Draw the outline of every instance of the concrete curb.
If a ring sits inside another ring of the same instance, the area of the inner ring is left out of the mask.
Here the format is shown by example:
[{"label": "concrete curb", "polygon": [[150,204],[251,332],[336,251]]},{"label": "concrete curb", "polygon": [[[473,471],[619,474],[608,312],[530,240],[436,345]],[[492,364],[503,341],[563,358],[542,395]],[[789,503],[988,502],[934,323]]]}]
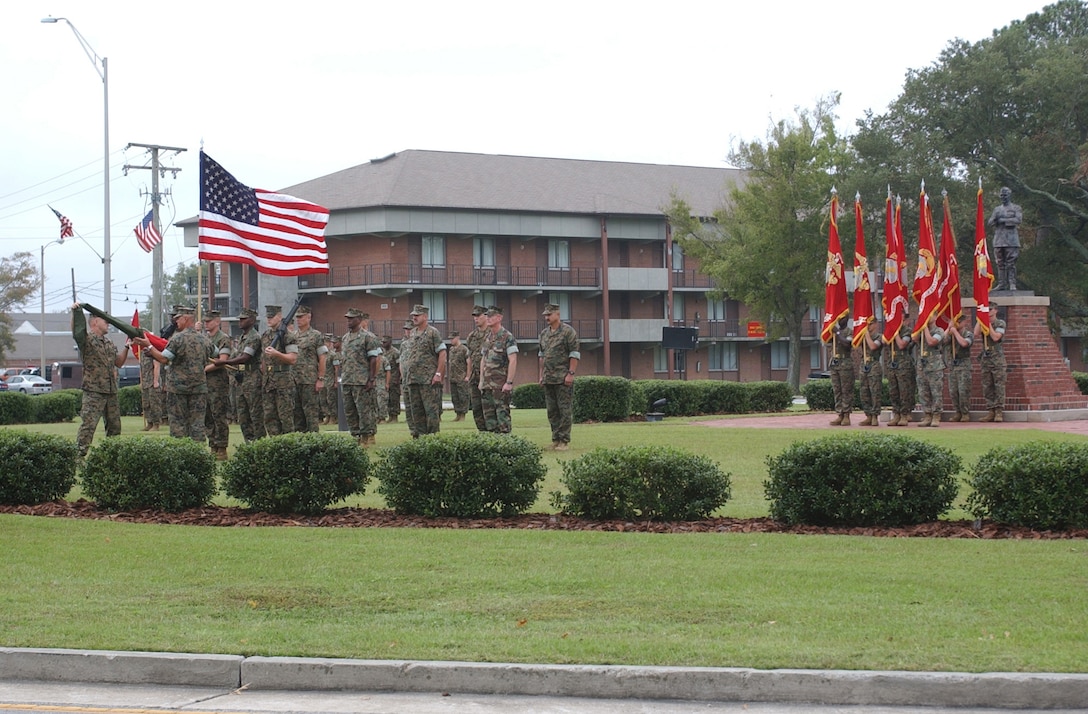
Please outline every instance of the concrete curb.
[{"label": "concrete curb", "polygon": [[722,702],[815,703],[830,705],[907,706],[998,708],[1077,709],[1088,704],[1088,674],[949,673],[819,670],[765,670],[727,668],[508,664],[487,663],[326,659],[44,649],[0,648],[0,680],[27,680],[236,688],[245,684],[249,690],[439,692],[472,694],[531,695],[623,699],[661,699]]}]

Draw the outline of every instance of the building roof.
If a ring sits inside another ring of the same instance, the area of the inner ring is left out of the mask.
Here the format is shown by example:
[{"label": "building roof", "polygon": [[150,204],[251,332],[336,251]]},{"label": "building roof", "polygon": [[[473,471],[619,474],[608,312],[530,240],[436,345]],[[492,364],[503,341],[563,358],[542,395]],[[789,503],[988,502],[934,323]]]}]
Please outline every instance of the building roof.
[{"label": "building roof", "polygon": [[697,215],[709,215],[722,206],[731,184],[742,182],[745,173],[739,169],[680,166],[416,150],[408,150],[282,189],[285,193],[318,203],[333,211],[373,207],[439,207],[453,209],[588,214],[660,215],[674,191],[690,204]]}]

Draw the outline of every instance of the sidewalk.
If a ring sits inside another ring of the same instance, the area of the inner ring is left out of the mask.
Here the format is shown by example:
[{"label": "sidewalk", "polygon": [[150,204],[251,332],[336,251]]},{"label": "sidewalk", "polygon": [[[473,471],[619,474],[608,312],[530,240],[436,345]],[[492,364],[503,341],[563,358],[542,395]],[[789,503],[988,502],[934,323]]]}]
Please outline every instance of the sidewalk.
[{"label": "sidewalk", "polygon": [[[120,705],[200,711],[449,711],[467,708],[475,712],[522,711],[678,712],[683,711],[741,711],[757,703],[766,712],[813,711],[813,705],[882,707],[901,712],[903,708],[1051,710],[1088,711],[1088,674],[950,673],[578,665],[555,665],[250,657],[221,655],[0,648],[0,703],[93,706]],[[557,708],[538,708],[551,701]]]},{"label": "sidewalk", "polygon": [[[712,427],[820,429],[841,433],[846,430],[860,430],[872,433],[885,433],[906,434],[931,432],[932,428],[919,428],[919,413],[907,427],[887,427],[888,413],[885,409],[879,427],[863,427],[858,424],[865,415],[855,411],[851,416],[854,425],[847,427],[830,426],[829,422],[834,415],[830,412],[805,412],[771,415],[747,416],[691,422],[695,425]],[[946,411],[938,429],[1012,430],[1035,429],[1083,435],[1088,437],[1088,409],[1004,412],[1004,421],[1000,423],[985,423],[978,421],[987,412],[971,412],[971,422],[951,422],[946,420],[952,413]]]}]

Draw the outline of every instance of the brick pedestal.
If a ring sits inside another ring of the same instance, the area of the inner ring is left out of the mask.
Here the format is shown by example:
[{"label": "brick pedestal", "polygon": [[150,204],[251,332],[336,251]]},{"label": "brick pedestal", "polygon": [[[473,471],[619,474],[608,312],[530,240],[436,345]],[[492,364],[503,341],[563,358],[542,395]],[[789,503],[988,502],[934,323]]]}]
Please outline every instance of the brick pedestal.
[{"label": "brick pedestal", "polygon": [[[1062,356],[1058,342],[1049,329],[1048,320],[1049,298],[1015,293],[994,293],[991,300],[1004,312],[1007,325],[1006,335],[1003,341],[1007,367],[1006,401],[1005,412],[1080,409],[1088,408],[1088,396],[1082,394]],[[978,357],[981,353],[981,344],[972,347],[972,411],[985,411]],[[974,301],[965,298],[963,306],[965,314],[973,315]],[[951,403],[946,392],[945,408]]]}]

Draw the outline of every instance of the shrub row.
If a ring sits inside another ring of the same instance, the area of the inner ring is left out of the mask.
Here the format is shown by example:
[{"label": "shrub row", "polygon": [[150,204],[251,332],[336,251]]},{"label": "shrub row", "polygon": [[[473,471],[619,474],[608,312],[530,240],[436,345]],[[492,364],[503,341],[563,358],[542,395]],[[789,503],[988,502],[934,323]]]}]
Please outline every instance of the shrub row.
[{"label": "shrub row", "polygon": [[[801,387],[801,391],[810,409],[818,411],[833,411],[835,407],[833,390],[830,379],[811,379]],[[888,383],[886,379],[882,381],[881,398],[881,405],[886,407],[891,405]],[[861,403],[860,390],[860,384],[855,381],[854,398],[855,408],[860,408]]]},{"label": "shrub row", "polygon": [[16,392],[0,392],[0,425],[43,423],[56,423],[70,421],[78,415],[83,393],[79,390],[61,390],[57,392],[40,395],[29,395]]},{"label": "shrub row", "polygon": [[[936,520],[948,511],[957,494],[961,460],[949,450],[902,435],[854,432],[797,443],[767,460],[769,478],[763,483],[773,519],[784,523],[830,526],[908,525]],[[536,501],[545,473],[540,448],[518,436],[472,433],[426,436],[387,449],[373,471],[380,481],[379,492],[397,513],[475,518],[512,515],[526,511]],[[551,492],[552,506],[568,514],[595,519],[690,520],[706,518],[730,498],[730,476],[709,460],[672,447],[628,447],[596,450],[562,464],[565,492]],[[255,509],[281,513],[317,513],[339,500],[364,491],[372,472],[368,453],[340,434],[308,433],[266,438],[242,445],[221,471],[224,492]],[[1033,442],[1018,446],[995,448],[983,455],[970,471],[967,508],[974,515],[1001,523],[1045,529],[1088,528],[1088,444]],[[215,493],[216,462],[203,445],[189,440],[118,437],[105,440],[89,452],[79,474],[85,494],[102,507],[117,510],[148,508],[173,511],[205,505]],[[61,437],[0,429],[0,504],[33,504],[64,497],[75,483],[77,452],[74,443]]]}]

